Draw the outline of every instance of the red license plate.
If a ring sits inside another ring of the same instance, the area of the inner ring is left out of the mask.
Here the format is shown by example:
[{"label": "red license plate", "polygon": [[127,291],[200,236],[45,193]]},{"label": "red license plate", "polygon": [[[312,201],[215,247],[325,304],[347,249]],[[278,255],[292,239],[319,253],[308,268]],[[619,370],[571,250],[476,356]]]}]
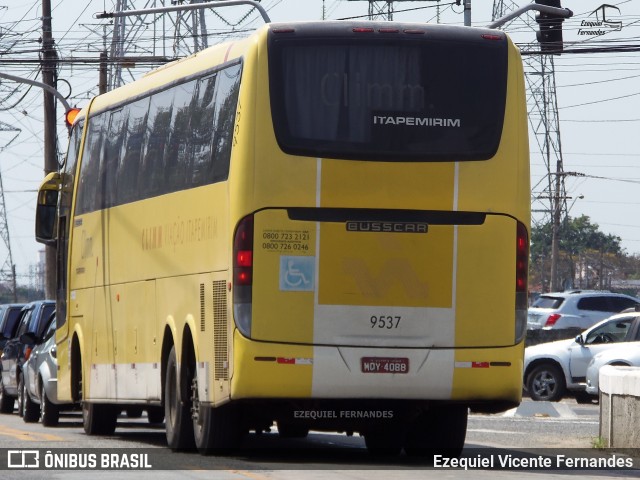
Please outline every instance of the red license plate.
[{"label": "red license plate", "polygon": [[405,374],[409,372],[409,358],[383,357],[361,357],[361,371],[364,373],[388,373]]}]

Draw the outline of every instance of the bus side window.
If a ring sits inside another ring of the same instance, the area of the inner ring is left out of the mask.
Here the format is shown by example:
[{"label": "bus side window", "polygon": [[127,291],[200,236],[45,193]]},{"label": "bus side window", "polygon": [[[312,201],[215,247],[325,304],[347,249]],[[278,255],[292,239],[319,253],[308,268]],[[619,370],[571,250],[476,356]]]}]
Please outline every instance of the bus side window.
[{"label": "bus side window", "polygon": [[146,198],[167,193],[165,175],[164,153],[167,147],[172,115],[172,105],[173,95],[171,89],[151,95],[146,130],[144,136],[142,150],[142,156],[137,189],[139,196]]},{"label": "bus side window", "polygon": [[219,72],[218,77],[215,99],[215,132],[212,149],[213,182],[223,181],[228,178],[231,150],[240,83],[240,77],[241,67],[238,63]]},{"label": "bus side window", "polygon": [[164,189],[165,193],[174,192],[189,187],[186,182],[191,169],[192,151],[191,138],[191,112],[194,106],[197,81],[194,80],[178,86],[174,88],[175,94],[173,100],[171,121],[167,145],[164,154],[165,180],[166,184]]},{"label": "bus side window", "polygon": [[123,154],[124,137],[126,133],[128,123],[129,105],[111,112],[108,134],[105,140],[104,154],[102,159],[100,171],[100,193],[101,201],[100,208],[107,208],[116,205],[117,177],[117,170]]},{"label": "bus side window", "polygon": [[149,107],[149,97],[148,97],[128,105],[129,112],[127,125],[122,148],[117,170],[116,183],[116,204],[120,205],[126,203],[139,199],[141,192],[137,191],[138,177],[141,171],[141,156],[143,149],[143,137],[145,132]]},{"label": "bus side window", "polygon": [[189,181],[190,186],[200,186],[212,183],[211,146],[215,125],[215,111],[214,94],[217,74],[202,79],[198,82],[198,86],[195,105],[192,111],[191,124],[195,127],[192,129],[193,141],[193,161],[191,175]]},{"label": "bus side window", "polygon": [[89,121],[87,137],[85,144],[80,172],[77,204],[76,213],[78,215],[96,210],[98,208],[97,195],[98,180],[100,163],[100,153],[102,149],[103,130],[106,114],[102,114],[91,117]]}]

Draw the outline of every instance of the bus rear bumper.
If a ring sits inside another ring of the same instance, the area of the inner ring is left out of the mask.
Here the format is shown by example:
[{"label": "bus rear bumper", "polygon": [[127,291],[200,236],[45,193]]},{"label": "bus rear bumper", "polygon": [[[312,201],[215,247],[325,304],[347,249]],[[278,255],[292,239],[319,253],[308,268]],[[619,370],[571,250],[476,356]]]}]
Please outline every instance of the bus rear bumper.
[{"label": "bus rear bumper", "polygon": [[384,399],[446,401],[482,406],[490,410],[492,404],[505,404],[504,410],[520,403],[522,391],[522,344],[498,348],[456,349],[376,348],[300,345],[257,342],[245,338],[236,331],[234,342],[234,372],[231,381],[231,399]]}]

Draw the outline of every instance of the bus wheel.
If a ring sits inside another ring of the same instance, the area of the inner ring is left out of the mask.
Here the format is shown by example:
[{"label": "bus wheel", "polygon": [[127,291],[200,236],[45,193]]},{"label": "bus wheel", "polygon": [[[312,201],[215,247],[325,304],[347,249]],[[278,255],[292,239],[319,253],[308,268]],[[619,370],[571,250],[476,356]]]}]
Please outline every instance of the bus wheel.
[{"label": "bus wheel", "polygon": [[399,432],[387,431],[374,431],[365,434],[365,444],[369,453],[378,456],[390,457],[399,455],[402,450],[402,437]]},{"label": "bus wheel", "polygon": [[160,424],[164,422],[164,410],[160,407],[149,407],[147,410],[148,423],[153,424]]},{"label": "bus wheel", "polygon": [[448,406],[436,407],[422,414],[412,422],[406,436],[404,448],[407,455],[429,458],[437,454],[453,458],[459,457],[464,446],[466,435],[468,415],[468,408],[463,405],[452,405]]},{"label": "bus wheel", "polygon": [[292,423],[278,421],[277,425],[279,436],[283,438],[306,438],[309,433],[309,428],[304,426],[292,424]]},{"label": "bus wheel", "polygon": [[179,377],[178,366],[176,357],[175,346],[172,347],[167,360],[165,382],[165,407],[166,431],[167,445],[174,450],[193,448],[193,427],[190,416],[190,401],[181,402],[179,387]]},{"label": "bus wheel", "polygon": [[126,408],[125,411],[128,418],[141,418],[143,413],[143,407],[141,406],[132,406]]},{"label": "bus wheel", "polygon": [[208,455],[238,448],[240,445],[242,437],[242,433],[239,427],[239,418],[237,406],[231,404],[227,404],[219,407],[213,407],[209,405],[204,405],[200,403],[198,394],[197,379],[195,375],[192,384],[192,411],[194,438],[196,446],[201,454]]},{"label": "bus wheel", "polygon": [[89,435],[110,435],[114,433],[116,427],[118,414],[120,409],[113,405],[96,404],[83,401],[82,404],[83,426],[85,433]]}]

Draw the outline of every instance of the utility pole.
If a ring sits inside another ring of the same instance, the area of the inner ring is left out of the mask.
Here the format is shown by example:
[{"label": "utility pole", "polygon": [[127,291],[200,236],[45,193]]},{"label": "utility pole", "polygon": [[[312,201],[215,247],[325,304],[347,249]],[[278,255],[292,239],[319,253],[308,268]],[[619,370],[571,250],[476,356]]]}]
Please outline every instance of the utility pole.
[{"label": "utility pole", "polygon": [[464,25],[467,26],[471,26],[471,0],[464,0]]},{"label": "utility pole", "polygon": [[[54,88],[56,87],[56,78],[57,56],[54,46],[54,42],[52,34],[51,0],[42,0],[42,75],[43,83]],[[56,112],[54,94],[44,89],[44,175],[58,170]],[[56,246],[45,246],[45,298],[54,300],[56,289]]]},{"label": "utility pole", "polygon": [[[550,279],[550,291],[557,291],[561,289],[561,282],[558,274],[559,254],[559,232],[561,220],[566,207],[565,175],[561,144],[560,125],[556,93],[554,54],[524,55],[525,77],[527,84],[527,99],[530,125],[534,135],[530,138],[536,142],[546,166],[545,191],[540,195],[535,195],[532,199],[532,203],[547,199],[550,205],[542,210],[549,213],[548,219],[552,226],[552,237]],[[507,12],[518,8],[512,0],[494,0],[493,11],[493,19],[504,17],[511,21],[516,19]],[[539,10],[547,7],[538,4],[534,7]],[[532,10],[534,5],[528,5]]]}]

